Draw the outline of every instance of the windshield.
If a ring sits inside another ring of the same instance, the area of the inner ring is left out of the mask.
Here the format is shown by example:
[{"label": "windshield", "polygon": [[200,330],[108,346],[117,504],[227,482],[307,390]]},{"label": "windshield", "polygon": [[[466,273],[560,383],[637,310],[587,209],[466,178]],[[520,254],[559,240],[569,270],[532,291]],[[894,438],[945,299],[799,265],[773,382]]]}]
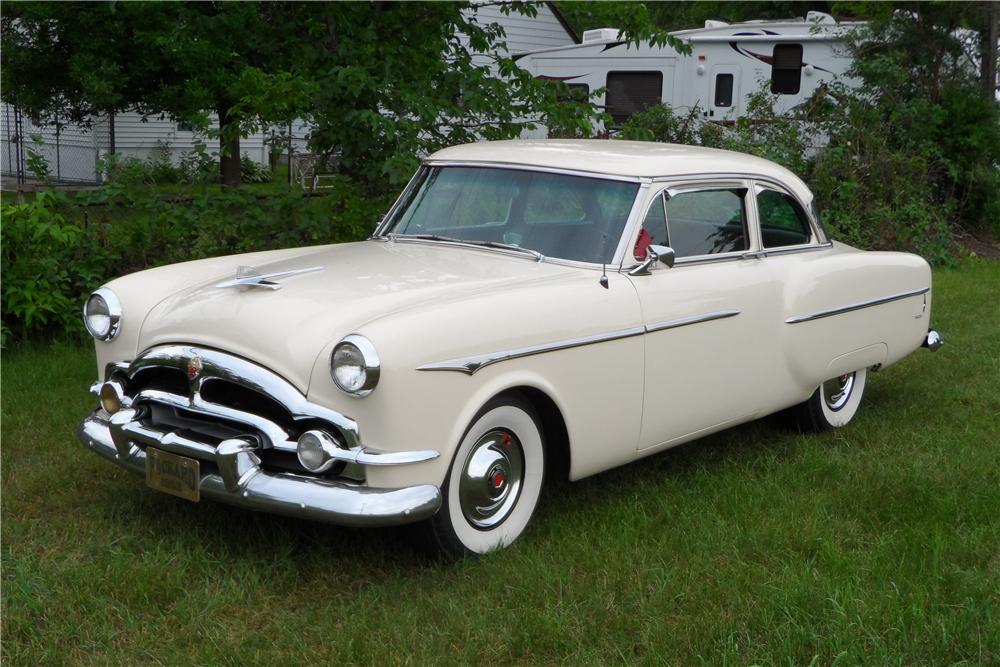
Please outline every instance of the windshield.
[{"label": "windshield", "polygon": [[424,167],[382,233],[404,236],[431,236],[480,244],[505,245],[535,251],[549,257],[603,264],[611,261],[638,190],[637,183],[505,168],[473,167]]}]

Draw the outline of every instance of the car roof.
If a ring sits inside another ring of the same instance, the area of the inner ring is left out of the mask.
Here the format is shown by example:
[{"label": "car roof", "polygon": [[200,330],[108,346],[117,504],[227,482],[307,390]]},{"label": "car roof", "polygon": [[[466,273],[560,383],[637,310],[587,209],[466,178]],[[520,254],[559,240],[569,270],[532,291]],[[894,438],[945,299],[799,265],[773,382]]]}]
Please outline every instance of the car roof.
[{"label": "car roof", "polygon": [[437,151],[425,159],[429,162],[457,162],[486,163],[510,166],[519,165],[639,178],[664,178],[680,176],[725,174],[768,177],[786,185],[806,203],[813,198],[805,184],[790,171],[768,160],[737,152],[695,146],[637,141],[585,139],[572,140],[558,139],[531,139],[524,140],[487,141],[450,147]]}]

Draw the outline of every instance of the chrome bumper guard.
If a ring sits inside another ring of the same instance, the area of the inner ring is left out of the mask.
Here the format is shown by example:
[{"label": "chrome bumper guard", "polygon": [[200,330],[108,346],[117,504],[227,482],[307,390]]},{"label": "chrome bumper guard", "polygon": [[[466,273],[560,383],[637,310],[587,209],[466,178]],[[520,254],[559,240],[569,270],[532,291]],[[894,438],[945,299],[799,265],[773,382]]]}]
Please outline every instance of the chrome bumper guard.
[{"label": "chrome bumper guard", "polygon": [[[329,457],[348,466],[391,466],[420,463],[439,457],[438,450],[383,452],[363,447],[356,422],[344,415],[311,402],[292,385],[269,370],[247,360],[217,350],[186,345],[162,345],[147,350],[130,363],[109,363],[103,380],[90,389],[100,397],[102,407],[83,420],[77,432],[84,445],[123,468],[145,477],[147,446],[204,462],[199,482],[200,495],[242,507],[350,526],[384,526],[415,522],[433,515],[441,506],[441,493],[437,486],[425,484],[396,489],[372,488],[345,478],[331,479],[300,472],[276,471],[262,467],[260,452],[270,450],[295,454],[297,426],[205,398],[206,383],[225,381],[253,390],[278,404],[295,423],[324,424],[323,428],[340,438]],[[181,411],[211,424],[228,423],[230,434],[223,437],[216,431],[203,432],[153,420],[154,409]],[[135,378],[152,368],[187,374],[187,392],[152,388]]]},{"label": "chrome bumper guard", "polygon": [[[420,485],[398,489],[379,489],[310,477],[292,473],[275,473],[262,470],[258,457],[253,452],[257,444],[240,438],[224,441],[217,448],[169,433],[163,434],[134,423],[129,424],[127,438],[112,435],[130,421],[133,411],[126,408],[105,421],[101,410],[83,419],[78,429],[78,435],[83,444],[96,453],[130,472],[146,476],[146,454],[134,441],[177,453],[191,454],[191,448],[210,448],[219,472],[201,472],[200,492],[203,496],[244,508],[349,526],[390,526],[415,522],[432,516],[441,506],[441,492],[435,485]],[[200,460],[207,458],[203,450]]]}]

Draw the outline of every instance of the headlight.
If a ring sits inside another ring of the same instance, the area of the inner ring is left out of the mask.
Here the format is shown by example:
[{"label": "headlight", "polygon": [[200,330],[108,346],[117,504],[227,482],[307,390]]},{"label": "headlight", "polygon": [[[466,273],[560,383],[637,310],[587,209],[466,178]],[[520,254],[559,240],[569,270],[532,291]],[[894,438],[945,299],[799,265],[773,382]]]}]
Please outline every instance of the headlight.
[{"label": "headlight", "polygon": [[331,360],[331,374],[338,387],[345,392],[353,396],[360,397],[367,396],[378,384],[380,369],[380,361],[373,345],[369,340],[355,333],[344,338],[334,349]]},{"label": "headlight", "polygon": [[122,309],[121,305],[115,294],[108,288],[102,287],[91,294],[84,307],[84,323],[89,333],[98,340],[109,341],[115,338],[121,329]]}]

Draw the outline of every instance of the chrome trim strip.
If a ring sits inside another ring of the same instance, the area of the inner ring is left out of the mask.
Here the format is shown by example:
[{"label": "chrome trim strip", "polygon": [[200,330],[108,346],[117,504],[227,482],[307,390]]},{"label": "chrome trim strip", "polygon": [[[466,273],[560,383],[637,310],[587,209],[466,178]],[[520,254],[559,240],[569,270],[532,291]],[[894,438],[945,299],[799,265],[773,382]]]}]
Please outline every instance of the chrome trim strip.
[{"label": "chrome trim strip", "polygon": [[727,309],[656,323],[646,326],[628,328],[605,333],[557,341],[492,353],[456,358],[420,366],[415,370],[428,371],[456,371],[472,375],[482,368],[504,361],[556,351],[617,340],[710,321],[732,317],[740,314],[739,310]]},{"label": "chrome trim strip", "polygon": [[431,371],[456,371],[466,373],[470,375],[487,366],[503,361],[531,356],[548,352],[567,349],[637,336],[645,333],[645,327],[632,327],[611,332],[561,340],[553,342],[496,352],[457,358],[422,365],[416,370]]},{"label": "chrome trim strip", "polygon": [[717,311],[704,314],[655,323],[646,326],[646,333],[651,333],[685,326],[694,324],[732,317],[739,315],[741,311],[733,309]]},{"label": "chrome trim strip", "polygon": [[930,291],[930,287],[903,292],[880,298],[848,305],[836,308],[793,317],[786,319],[785,323],[792,324],[810,321],[827,317],[838,315],[903,299],[924,294]]},{"label": "chrome trim strip", "polygon": [[[248,509],[349,526],[389,526],[416,522],[434,515],[441,506],[441,493],[437,486],[424,484],[396,489],[375,488],[291,473],[273,473],[262,469],[257,458],[244,442],[232,440],[221,443],[218,452],[218,473],[202,468],[199,484],[202,496]],[[84,446],[133,474],[145,477],[146,453],[134,445],[122,453],[113,441],[108,425],[95,414],[84,419],[76,431]]]}]

